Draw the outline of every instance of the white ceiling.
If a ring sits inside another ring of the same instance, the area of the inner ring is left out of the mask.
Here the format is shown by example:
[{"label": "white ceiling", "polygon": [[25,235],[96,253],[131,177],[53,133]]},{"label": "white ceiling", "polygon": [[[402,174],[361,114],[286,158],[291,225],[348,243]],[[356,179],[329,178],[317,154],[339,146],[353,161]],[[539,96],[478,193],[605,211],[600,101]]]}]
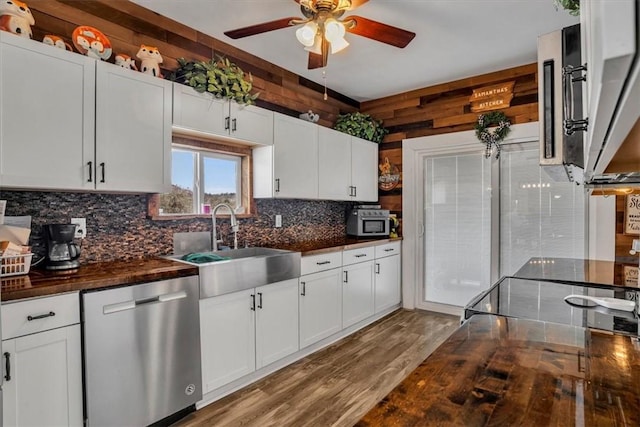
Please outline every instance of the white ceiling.
[{"label": "white ceiling", "polygon": [[[352,34],[346,36],[350,46],[336,55],[330,55],[326,72],[327,87],[360,101],[365,101],[437,84],[535,62],[537,36],[578,22],[578,18],[570,16],[566,11],[555,9],[553,0],[371,0],[359,8],[343,16],[354,14],[415,32],[417,37],[405,48],[401,49]],[[223,35],[225,31],[286,17],[301,15],[299,6],[292,0],[130,0],[320,84],[324,83],[322,69],[307,70],[307,53],[295,37],[296,26],[235,40]]]}]

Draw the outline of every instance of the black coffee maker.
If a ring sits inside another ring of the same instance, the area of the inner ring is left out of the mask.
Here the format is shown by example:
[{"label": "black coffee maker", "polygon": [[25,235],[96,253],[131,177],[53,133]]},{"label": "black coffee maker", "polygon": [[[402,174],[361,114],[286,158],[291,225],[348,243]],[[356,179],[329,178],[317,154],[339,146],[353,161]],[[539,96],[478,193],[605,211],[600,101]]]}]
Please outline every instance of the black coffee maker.
[{"label": "black coffee maker", "polygon": [[77,224],[49,224],[43,226],[44,235],[46,243],[46,251],[45,268],[49,270],[61,270],[74,269],[80,266],[78,259],[80,255],[80,248],[73,241],[74,235]]}]

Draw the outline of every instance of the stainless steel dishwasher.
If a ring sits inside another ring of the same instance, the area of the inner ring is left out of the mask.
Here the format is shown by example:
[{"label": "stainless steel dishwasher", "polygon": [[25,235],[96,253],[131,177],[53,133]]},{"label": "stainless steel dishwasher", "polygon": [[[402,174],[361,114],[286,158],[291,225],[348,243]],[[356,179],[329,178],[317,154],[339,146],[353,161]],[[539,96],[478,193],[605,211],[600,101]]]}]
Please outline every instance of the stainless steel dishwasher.
[{"label": "stainless steel dishwasher", "polygon": [[197,276],[187,277],[97,291],[90,291],[83,294],[85,397],[86,416],[89,426],[145,426],[158,421],[189,407],[202,398],[199,317],[199,289]]}]

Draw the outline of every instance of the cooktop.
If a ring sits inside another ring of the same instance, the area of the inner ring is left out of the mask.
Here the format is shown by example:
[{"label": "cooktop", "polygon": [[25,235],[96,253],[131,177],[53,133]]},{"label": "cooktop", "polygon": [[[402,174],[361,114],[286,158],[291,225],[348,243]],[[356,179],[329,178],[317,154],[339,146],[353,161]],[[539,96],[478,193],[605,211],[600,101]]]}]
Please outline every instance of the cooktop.
[{"label": "cooktop", "polygon": [[511,277],[504,277],[486,291],[474,299],[465,309],[464,318],[468,319],[475,314],[494,314],[509,317],[537,320],[560,324],[585,327],[637,336],[639,336],[637,308],[632,312],[610,309],[590,303],[586,305],[576,305],[565,301],[564,297],[573,294],[635,300],[638,292],[632,288],[612,286],[604,287],[597,285],[555,282]]}]

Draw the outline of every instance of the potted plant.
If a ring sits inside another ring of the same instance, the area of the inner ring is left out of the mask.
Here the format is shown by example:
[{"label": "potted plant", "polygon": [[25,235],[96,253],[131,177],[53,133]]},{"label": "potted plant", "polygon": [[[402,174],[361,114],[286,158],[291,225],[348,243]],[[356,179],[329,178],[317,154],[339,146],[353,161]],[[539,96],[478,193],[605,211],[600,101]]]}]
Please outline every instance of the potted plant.
[{"label": "potted plant", "polygon": [[357,112],[356,112],[339,115],[334,126],[336,130],[377,143],[381,143],[388,130],[383,127],[382,121],[373,119],[370,115]]},{"label": "potted plant", "polygon": [[183,58],[178,58],[179,68],[170,76],[170,80],[185,84],[192,87],[199,93],[210,93],[216,98],[233,100],[240,104],[244,104],[249,105],[254,104],[260,93],[251,94],[253,87],[253,80],[250,73],[246,73],[238,66],[227,58],[219,57],[217,60],[212,59],[208,61],[188,61]]},{"label": "potted plant", "polygon": [[554,0],[555,6],[557,10],[560,6],[561,7],[566,10],[568,10],[570,15],[574,16],[578,16],[580,13],[580,4],[579,0]]}]

